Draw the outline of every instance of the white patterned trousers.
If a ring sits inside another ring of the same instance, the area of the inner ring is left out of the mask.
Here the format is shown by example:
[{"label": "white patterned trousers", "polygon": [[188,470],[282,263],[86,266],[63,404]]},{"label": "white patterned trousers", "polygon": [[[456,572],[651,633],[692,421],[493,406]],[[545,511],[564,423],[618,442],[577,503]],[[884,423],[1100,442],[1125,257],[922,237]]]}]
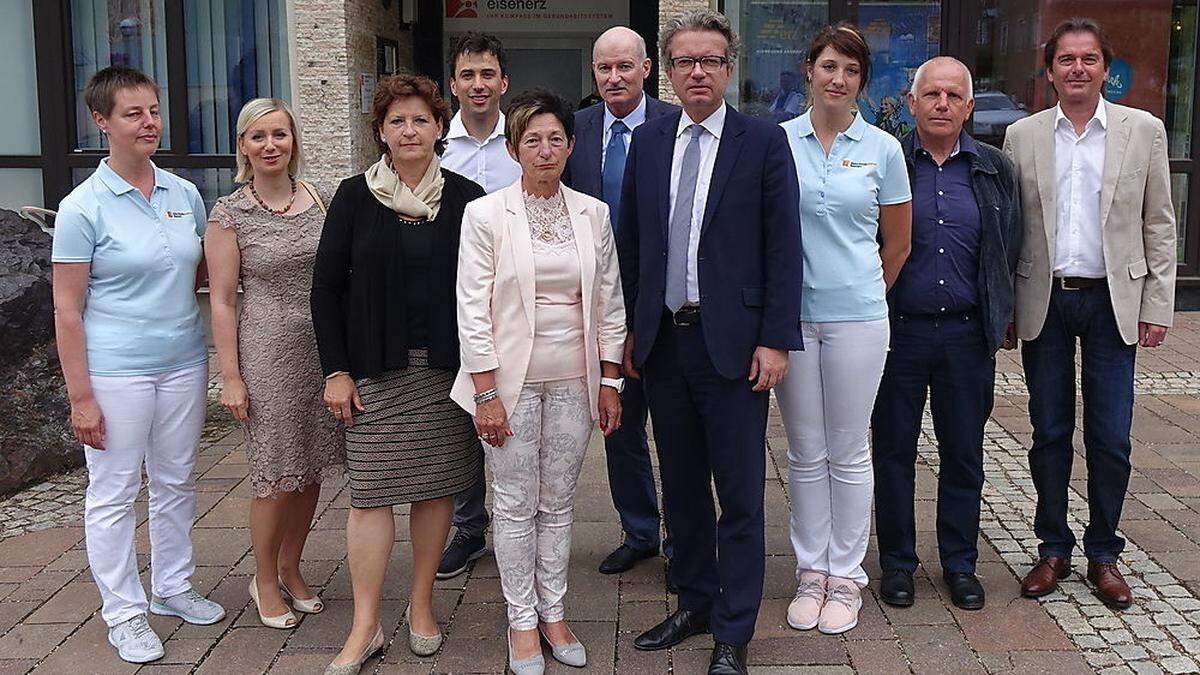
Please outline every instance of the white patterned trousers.
[{"label": "white patterned trousers", "polygon": [[492,474],[494,548],[511,629],[528,630],[536,628],[539,618],[545,622],[557,622],[564,618],[563,599],[566,593],[571,534],[573,501],[584,456],[594,425],[585,378],[526,384],[508,421],[515,435],[499,448],[484,444],[486,460]]}]

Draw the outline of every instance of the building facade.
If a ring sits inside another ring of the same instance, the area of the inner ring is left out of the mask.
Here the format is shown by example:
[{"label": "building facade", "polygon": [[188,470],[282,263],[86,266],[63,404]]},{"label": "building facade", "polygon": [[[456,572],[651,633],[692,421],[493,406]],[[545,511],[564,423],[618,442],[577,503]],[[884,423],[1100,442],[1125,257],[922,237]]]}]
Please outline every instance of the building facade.
[{"label": "building facade", "polygon": [[[330,183],[365,169],[377,152],[369,126],[369,98],[378,77],[399,70],[416,71],[446,83],[446,53],[456,36],[472,28],[498,34],[510,55],[511,94],[534,84],[551,88],[573,102],[591,94],[590,43],[608,25],[628,24],[654,45],[662,22],[685,8],[714,7],[729,15],[745,43],[726,99],[745,112],[780,122],[801,113],[805,103],[803,53],[814,32],[827,23],[846,19],[862,27],[876,59],[861,111],[871,122],[897,135],[912,128],[903,97],[917,64],[938,53],[958,56],[975,72],[976,110],[971,126],[975,135],[998,145],[1008,124],[1054,103],[1053,91],[1046,85],[1041,50],[1052,27],[1065,16],[1084,15],[1099,20],[1111,34],[1118,57],[1110,71],[1107,98],[1149,110],[1164,120],[1168,131],[1174,198],[1179,219],[1180,289],[1200,289],[1200,209],[1196,125],[1198,0],[6,0],[0,4],[0,75],[11,98],[0,110],[0,208],[34,204],[51,208],[104,157],[103,143],[79,98],[88,76],[113,62],[136,66],[162,84],[165,133],[157,163],[197,182],[209,203],[232,190],[234,127],[240,105],[255,96],[277,96],[291,101],[300,117],[309,158],[308,179]],[[649,87],[670,99],[663,74],[657,70]]]}]

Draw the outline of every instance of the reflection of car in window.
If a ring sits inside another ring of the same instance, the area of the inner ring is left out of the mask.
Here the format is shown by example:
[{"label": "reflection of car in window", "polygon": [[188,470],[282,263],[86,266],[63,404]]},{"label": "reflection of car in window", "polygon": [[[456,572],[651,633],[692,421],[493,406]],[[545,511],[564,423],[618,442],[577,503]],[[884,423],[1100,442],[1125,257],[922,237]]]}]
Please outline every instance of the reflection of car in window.
[{"label": "reflection of car in window", "polygon": [[983,141],[997,145],[1001,143],[1008,125],[1030,115],[1023,105],[1007,94],[999,91],[977,91],[975,95],[975,104],[973,118],[973,135]]}]

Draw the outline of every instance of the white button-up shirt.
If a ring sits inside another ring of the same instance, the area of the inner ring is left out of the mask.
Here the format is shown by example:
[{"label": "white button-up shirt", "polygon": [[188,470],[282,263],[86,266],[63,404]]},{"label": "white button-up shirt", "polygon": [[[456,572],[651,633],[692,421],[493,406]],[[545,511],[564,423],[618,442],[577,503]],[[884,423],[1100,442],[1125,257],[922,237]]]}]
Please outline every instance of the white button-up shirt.
[{"label": "white button-up shirt", "polygon": [[1100,100],[1082,135],[1077,135],[1071,121],[1064,115],[1060,106],[1055,107],[1054,134],[1055,170],[1057,194],[1057,215],[1053,275],[1057,277],[1105,278],[1106,274],[1100,217],[1100,199],[1104,172],[1107,121],[1104,101]]},{"label": "white button-up shirt", "polygon": [[[717,152],[727,112],[727,105],[723,103],[716,111],[698,124],[707,131],[699,137],[700,153],[697,182],[694,196],[688,246],[687,272],[686,279],[688,304],[700,304],[697,258],[702,225]],[[676,135],[671,168],[670,207],[668,214],[674,214],[683,159],[686,148],[691,139],[690,127],[695,123],[685,111],[681,116]]]},{"label": "white button-up shirt", "polygon": [[602,169],[606,162],[608,145],[611,138],[612,125],[619,120],[625,124],[628,130],[626,138],[626,150],[628,154],[628,146],[632,139],[632,131],[646,121],[646,97],[644,92],[638,105],[625,118],[617,118],[605,104],[604,108],[602,142],[601,148],[602,152]]},{"label": "white button-up shirt", "polygon": [[521,175],[520,165],[509,154],[505,144],[505,116],[501,112],[496,125],[485,141],[480,142],[468,133],[462,121],[461,110],[452,118],[446,140],[446,147],[440,161],[442,167],[464,176],[480,185],[488,194],[517,182]]}]

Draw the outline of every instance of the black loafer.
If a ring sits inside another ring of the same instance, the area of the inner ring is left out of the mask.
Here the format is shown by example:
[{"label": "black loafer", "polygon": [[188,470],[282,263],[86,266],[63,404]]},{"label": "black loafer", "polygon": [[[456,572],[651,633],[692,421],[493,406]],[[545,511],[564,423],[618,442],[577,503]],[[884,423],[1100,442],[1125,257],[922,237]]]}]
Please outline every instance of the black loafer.
[{"label": "black loafer", "polygon": [[640,561],[657,556],[657,547],[643,550],[636,549],[626,544],[622,544],[605,558],[599,566],[599,571],[603,574],[613,574],[622,573],[631,569]]},{"label": "black loafer", "polygon": [[712,654],[708,671],[708,675],[747,675],[748,671],[747,660],[747,649],[744,645],[740,647],[716,641]]},{"label": "black loafer", "polygon": [[915,590],[912,573],[901,569],[884,570],[881,582],[880,593],[880,599],[887,604],[896,607],[909,607],[913,605],[915,597]]},{"label": "black loafer", "polygon": [[946,572],[942,577],[949,588],[952,602],[957,607],[967,610],[975,610],[982,609],[985,604],[985,591],[975,574],[971,573],[960,573]]},{"label": "black loafer", "polygon": [[670,648],[680,643],[689,637],[709,632],[709,612],[696,612],[683,609],[679,609],[669,616],[662,622],[638,636],[634,641],[634,645],[637,649],[645,651],[655,651]]}]

